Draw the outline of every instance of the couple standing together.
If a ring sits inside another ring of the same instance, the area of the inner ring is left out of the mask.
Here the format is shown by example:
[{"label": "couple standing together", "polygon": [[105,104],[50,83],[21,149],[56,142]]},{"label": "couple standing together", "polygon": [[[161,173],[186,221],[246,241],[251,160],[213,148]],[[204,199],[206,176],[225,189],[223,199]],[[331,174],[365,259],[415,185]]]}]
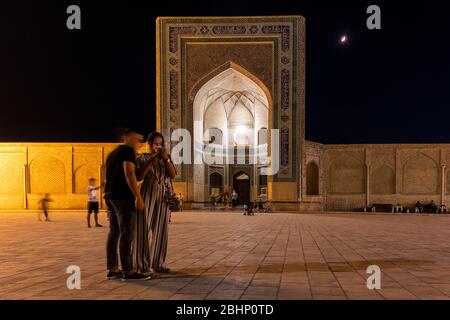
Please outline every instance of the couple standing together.
[{"label": "couple standing together", "polygon": [[[132,130],[126,130],[123,134],[123,144],[116,148],[107,158],[106,167],[105,200],[109,210],[110,230],[107,242],[107,278],[112,279],[121,277],[123,281],[132,280],[150,280],[152,272],[168,272],[165,263],[168,241],[168,227],[170,211],[165,195],[172,188],[171,181],[176,175],[175,168],[164,146],[164,138],[158,131],[150,134],[147,141],[150,152],[141,154],[136,158],[136,149],[142,142],[144,136]],[[138,181],[143,181],[139,188]]]}]

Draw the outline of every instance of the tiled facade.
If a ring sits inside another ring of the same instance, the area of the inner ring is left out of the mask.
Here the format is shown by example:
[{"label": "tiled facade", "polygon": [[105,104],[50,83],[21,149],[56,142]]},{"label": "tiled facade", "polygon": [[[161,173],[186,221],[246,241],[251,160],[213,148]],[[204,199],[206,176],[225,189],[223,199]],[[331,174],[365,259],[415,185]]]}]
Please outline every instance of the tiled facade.
[{"label": "tiled facade", "polygon": [[[257,86],[268,101],[269,118],[264,127],[268,129],[278,129],[280,133],[280,167],[277,175],[269,177],[267,187],[267,197],[276,201],[276,206],[280,209],[297,209],[300,198],[301,159],[303,147],[304,130],[305,72],[305,19],[300,16],[268,16],[264,17],[166,17],[157,19],[157,127],[169,137],[171,129],[186,128],[193,134],[194,121],[204,116],[195,116],[198,112],[195,102],[203,88],[231,69],[242,76],[241,78]],[[185,164],[178,167],[179,175],[176,180],[177,188],[185,192],[185,198],[194,205],[209,202],[209,177],[212,172],[207,166]],[[257,193],[258,177],[256,166],[217,166],[212,170],[223,176],[223,190],[230,192],[233,188],[233,172],[241,171],[248,175],[250,180],[252,199],[260,195]],[[241,94],[246,90],[240,88],[233,92]]]}]

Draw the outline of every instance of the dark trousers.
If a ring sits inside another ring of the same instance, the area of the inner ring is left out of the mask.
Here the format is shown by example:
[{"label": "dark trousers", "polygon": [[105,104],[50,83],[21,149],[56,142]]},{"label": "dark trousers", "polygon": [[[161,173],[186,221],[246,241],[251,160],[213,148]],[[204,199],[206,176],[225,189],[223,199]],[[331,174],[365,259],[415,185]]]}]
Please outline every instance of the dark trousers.
[{"label": "dark trousers", "polygon": [[[115,269],[119,266],[118,262],[120,261],[121,271],[125,273],[132,271],[131,258],[131,245],[133,237],[134,227],[136,215],[136,209],[134,201],[120,200],[113,200],[109,199],[106,200],[109,213],[110,225],[110,229],[107,241],[107,269],[111,270]],[[119,254],[116,252],[119,246]],[[120,260],[118,261],[118,256]]]},{"label": "dark trousers", "polygon": [[46,202],[44,201],[42,201],[42,208],[45,218],[48,219],[48,206]]}]

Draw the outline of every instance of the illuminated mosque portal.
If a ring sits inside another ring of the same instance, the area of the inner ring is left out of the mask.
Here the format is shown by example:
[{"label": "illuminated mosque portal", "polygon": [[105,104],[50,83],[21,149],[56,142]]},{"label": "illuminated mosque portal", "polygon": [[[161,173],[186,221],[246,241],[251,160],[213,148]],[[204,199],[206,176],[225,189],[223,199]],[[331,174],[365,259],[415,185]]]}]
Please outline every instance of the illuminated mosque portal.
[{"label": "illuminated mosque portal", "polygon": [[[259,199],[272,201],[276,209],[297,210],[301,201],[302,154],[304,137],[304,18],[299,16],[271,17],[224,17],[158,18],[157,23],[157,127],[169,139],[174,129],[183,128],[189,131],[192,141],[191,153],[194,157],[200,153],[205,157],[216,161],[196,161],[192,164],[184,163],[177,167],[178,175],[174,182],[175,189],[184,194],[185,203],[192,208],[201,208],[209,205],[211,196],[238,191],[240,204]],[[171,148],[181,141],[175,138],[171,142]],[[272,174],[266,175],[266,169],[273,170]]]},{"label": "illuminated mosque portal", "polygon": [[[199,121],[202,125],[202,132],[194,131],[194,140],[219,146],[224,150],[215,165],[194,165],[194,176],[199,177],[194,186],[194,192],[200,202],[207,196],[214,195],[234,189],[240,194],[239,200],[242,203],[258,196],[267,197],[267,181],[258,174],[262,165],[259,166],[256,151],[258,146],[267,146],[268,139],[269,103],[266,95],[258,85],[241,73],[233,68],[229,68],[208,81],[198,92],[194,100],[194,121]],[[251,184],[249,180],[256,181],[256,185]],[[237,150],[241,147],[241,153]],[[200,137],[195,136],[200,133]],[[209,188],[205,188],[209,183]]]}]

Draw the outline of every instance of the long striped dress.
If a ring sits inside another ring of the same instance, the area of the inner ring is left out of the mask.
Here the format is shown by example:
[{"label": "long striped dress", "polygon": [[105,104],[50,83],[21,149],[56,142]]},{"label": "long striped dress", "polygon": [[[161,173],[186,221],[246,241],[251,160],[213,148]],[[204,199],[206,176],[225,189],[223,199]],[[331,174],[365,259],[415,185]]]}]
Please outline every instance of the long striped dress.
[{"label": "long striped dress", "polygon": [[[170,178],[166,173],[165,165],[163,160],[157,160],[151,166],[140,187],[140,191],[144,201],[145,207],[144,212],[138,212],[136,219],[133,246],[133,268],[136,272],[145,273],[153,272],[155,268],[164,267],[167,250],[168,240],[168,225],[170,214],[170,210],[165,200],[165,187],[166,183],[170,183]],[[150,159],[150,154],[144,153],[137,157],[136,163],[138,168]]]}]

